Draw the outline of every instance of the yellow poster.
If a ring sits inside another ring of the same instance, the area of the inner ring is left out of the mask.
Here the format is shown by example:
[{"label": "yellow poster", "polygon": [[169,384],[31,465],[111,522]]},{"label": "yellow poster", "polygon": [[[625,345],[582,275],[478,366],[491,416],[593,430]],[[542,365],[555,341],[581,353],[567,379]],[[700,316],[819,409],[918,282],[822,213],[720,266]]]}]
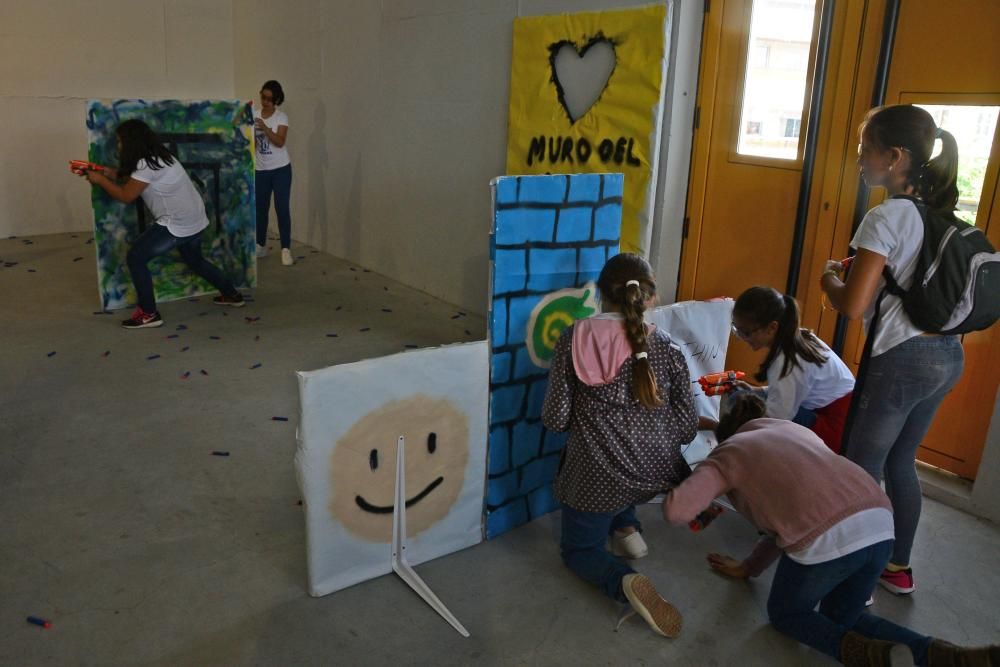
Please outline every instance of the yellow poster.
[{"label": "yellow poster", "polygon": [[656,129],[660,113],[663,72],[666,7],[661,4],[636,9],[521,18],[514,21],[506,174],[595,173],[623,172],[621,250],[645,254],[651,210],[651,180]]}]

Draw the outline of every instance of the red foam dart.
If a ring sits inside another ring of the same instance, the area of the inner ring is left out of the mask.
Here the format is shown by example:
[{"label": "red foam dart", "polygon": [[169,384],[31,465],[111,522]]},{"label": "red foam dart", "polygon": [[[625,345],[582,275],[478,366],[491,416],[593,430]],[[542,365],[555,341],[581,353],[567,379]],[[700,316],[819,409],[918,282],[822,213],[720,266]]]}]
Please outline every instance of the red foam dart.
[{"label": "red foam dart", "polygon": [[32,616],[27,616],[27,622],[47,629],[51,628],[51,622],[47,620],[38,617]]},{"label": "red foam dart", "polygon": [[841,267],[845,270],[850,267],[856,256],[850,256],[845,258],[840,261]]}]

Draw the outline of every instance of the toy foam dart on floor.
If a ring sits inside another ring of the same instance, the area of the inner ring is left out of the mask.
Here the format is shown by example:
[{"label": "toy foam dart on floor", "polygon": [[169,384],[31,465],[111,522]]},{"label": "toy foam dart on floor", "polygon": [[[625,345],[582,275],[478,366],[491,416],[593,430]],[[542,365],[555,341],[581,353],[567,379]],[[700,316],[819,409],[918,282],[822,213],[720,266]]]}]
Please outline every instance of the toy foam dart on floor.
[{"label": "toy foam dart on floor", "polygon": [[745,373],[741,371],[722,371],[724,372],[715,373],[702,376],[697,381],[701,387],[705,395],[710,396],[722,395],[731,391],[735,388],[735,382],[741,380],[745,377]]}]

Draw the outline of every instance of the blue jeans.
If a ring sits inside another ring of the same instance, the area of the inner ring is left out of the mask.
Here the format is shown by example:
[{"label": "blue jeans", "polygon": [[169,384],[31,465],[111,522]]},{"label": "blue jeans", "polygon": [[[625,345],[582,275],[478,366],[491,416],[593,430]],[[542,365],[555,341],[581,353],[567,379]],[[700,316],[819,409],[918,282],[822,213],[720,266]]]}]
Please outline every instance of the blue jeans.
[{"label": "blue jeans", "polygon": [[896,540],[891,562],[901,565],[908,565],[922,506],[921,490],[915,467],[916,452],[931,424],[939,405],[961,376],[964,364],[963,348],[957,336],[916,336],[877,356],[870,359],[861,396],[858,402],[844,455],[863,468],[879,483],[885,475],[886,492],[892,502]]},{"label": "blue jeans", "polygon": [[908,645],[917,664],[926,664],[927,652],[931,639],[882,618],[865,612],[865,603],[873,590],[893,548],[893,540],[887,540],[864,548],[831,561],[812,565],[801,565],[784,554],[780,559],[774,577],[767,605],[769,620],[777,630],[840,661],[840,645],[846,633],[853,630],[866,637]]},{"label": "blue jeans", "polygon": [[187,237],[177,237],[170,233],[166,226],[154,223],[136,240],[127,253],[126,260],[136,290],[138,304],[146,314],[157,312],[152,278],[147,263],[153,258],[167,253],[177,247],[183,261],[198,275],[204,279],[225,295],[232,296],[238,293],[236,289],[218,268],[204,259],[201,249],[201,232]]},{"label": "blue jeans", "polygon": [[569,569],[585,580],[600,587],[608,596],[620,602],[628,602],[621,588],[622,577],[636,571],[606,550],[606,542],[611,532],[631,526],[640,529],[641,525],[636,516],[634,505],[621,511],[605,513],[579,511],[563,503],[561,521],[562,530],[560,547],[562,559]]},{"label": "blue jeans", "polygon": [[290,234],[291,225],[290,212],[290,197],[292,178],[291,164],[272,170],[259,170],[255,172],[256,223],[257,231],[257,245],[266,245],[271,195],[273,190],[275,208],[278,224],[281,248],[290,248],[291,241]]}]

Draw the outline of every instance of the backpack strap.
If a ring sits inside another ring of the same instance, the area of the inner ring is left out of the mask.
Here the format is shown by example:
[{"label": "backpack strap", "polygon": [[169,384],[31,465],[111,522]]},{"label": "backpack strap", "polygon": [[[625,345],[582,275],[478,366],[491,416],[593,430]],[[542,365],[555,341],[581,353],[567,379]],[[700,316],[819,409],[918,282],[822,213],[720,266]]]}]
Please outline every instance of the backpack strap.
[{"label": "backpack strap", "polygon": [[842,435],[840,454],[846,456],[848,452],[848,446],[851,432],[860,403],[863,392],[880,316],[881,303],[889,288],[887,283],[886,289],[881,290],[877,298],[871,322],[866,338],[851,400]]},{"label": "backpack strap", "polygon": [[[882,276],[885,282],[885,290],[889,293],[902,299],[906,296],[907,291],[902,289],[889,270],[887,266],[883,266]],[[926,205],[920,200],[912,195],[898,194],[891,197],[893,199],[899,199],[911,201],[917,209],[926,230]]]}]

